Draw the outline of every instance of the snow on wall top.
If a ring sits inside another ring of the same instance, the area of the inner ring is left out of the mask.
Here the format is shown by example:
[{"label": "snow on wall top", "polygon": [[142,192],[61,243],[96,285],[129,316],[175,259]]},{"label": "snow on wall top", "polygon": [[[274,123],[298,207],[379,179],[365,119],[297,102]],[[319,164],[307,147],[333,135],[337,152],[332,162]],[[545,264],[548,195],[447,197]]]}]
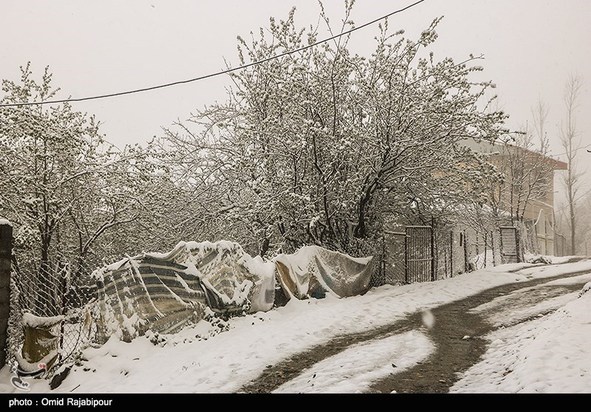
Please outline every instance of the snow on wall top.
[{"label": "snow on wall top", "polygon": [[5,225],[12,226],[12,225],[8,220],[4,218],[0,218],[0,225]]}]

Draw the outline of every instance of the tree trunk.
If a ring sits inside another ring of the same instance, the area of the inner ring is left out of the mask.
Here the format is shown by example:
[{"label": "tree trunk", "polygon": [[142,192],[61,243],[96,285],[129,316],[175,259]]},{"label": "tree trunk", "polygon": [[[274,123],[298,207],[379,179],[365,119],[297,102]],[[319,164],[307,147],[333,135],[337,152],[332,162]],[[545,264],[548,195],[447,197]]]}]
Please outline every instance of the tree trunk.
[{"label": "tree trunk", "polygon": [[570,202],[570,214],[571,236],[571,249],[570,254],[575,256],[576,252],[576,244],[575,240],[576,236],[575,215],[574,206],[574,202]]}]

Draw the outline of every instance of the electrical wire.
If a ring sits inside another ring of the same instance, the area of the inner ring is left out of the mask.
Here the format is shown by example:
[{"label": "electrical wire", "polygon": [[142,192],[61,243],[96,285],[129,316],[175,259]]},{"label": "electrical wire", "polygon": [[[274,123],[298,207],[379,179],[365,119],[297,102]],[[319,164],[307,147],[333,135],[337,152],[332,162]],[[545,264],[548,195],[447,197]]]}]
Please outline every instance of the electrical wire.
[{"label": "electrical wire", "polygon": [[12,103],[4,104],[0,104],[0,108],[19,107],[37,105],[56,104],[70,102],[78,102],[110,98],[138,93],[146,92],[199,81],[227,74],[255,66],[299,52],[328,42],[347,35],[395,15],[410,9],[424,2],[426,0],[419,0],[403,8],[399,9],[356,27],[311,44],[295,49],[284,52],[280,54],[246,64],[236,67],[188,79],[182,80],[136,89],[106,94],[75,98],[59,99],[35,102]]},{"label": "electrical wire", "polygon": [[[586,196],[591,193],[591,188],[579,195],[573,200],[573,204],[584,198]],[[555,208],[555,213],[560,212],[569,207],[569,203],[567,203],[556,209]]]},{"label": "electrical wire", "polygon": [[[582,146],[573,150],[574,153],[576,153],[581,150],[586,149],[590,147],[591,147],[591,144],[586,144],[588,145]],[[568,153],[566,152],[561,152],[563,153],[553,154],[551,155],[553,156],[560,156],[565,155]]]}]

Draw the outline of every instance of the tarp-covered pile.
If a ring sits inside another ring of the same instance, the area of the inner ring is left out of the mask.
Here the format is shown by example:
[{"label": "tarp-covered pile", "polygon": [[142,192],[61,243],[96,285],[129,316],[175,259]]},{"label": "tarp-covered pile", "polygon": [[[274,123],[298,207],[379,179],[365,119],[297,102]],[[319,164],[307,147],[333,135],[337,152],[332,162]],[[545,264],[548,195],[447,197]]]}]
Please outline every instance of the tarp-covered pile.
[{"label": "tarp-covered pile", "polygon": [[365,293],[369,289],[372,272],[372,257],[356,258],[316,246],[309,246],[299,249],[295,254],[285,255],[279,255],[275,260],[279,279],[283,290],[288,296],[303,299],[311,297],[324,297],[327,291],[341,297],[346,297],[358,295]]},{"label": "tarp-covered pile", "polygon": [[237,243],[222,241],[217,243],[205,242],[181,242],[171,252],[164,254],[157,253],[143,254],[126,259],[93,272],[97,282],[99,299],[98,312],[98,327],[99,339],[105,339],[114,334],[127,341],[148,331],[164,333],[172,333],[191,323],[195,323],[202,319],[208,307],[212,311],[228,314],[271,310],[274,304],[276,280],[287,298],[305,299],[311,297],[323,297],[327,292],[343,298],[364,293],[369,287],[372,270],[372,258],[355,258],[315,246],[302,248],[292,255],[280,255],[273,261],[265,261],[259,257],[250,257]]},{"label": "tarp-covered pile", "polygon": [[124,340],[131,340],[134,336],[142,335],[149,329],[155,332],[173,333],[189,323],[195,323],[202,319],[206,308],[227,313],[245,311],[269,310],[273,306],[274,294],[274,265],[269,262],[265,263],[259,258],[251,258],[237,243],[227,242],[209,243],[181,242],[168,254],[144,254],[126,259],[98,270],[94,274],[97,280],[99,300],[99,332],[107,337],[114,333]]}]

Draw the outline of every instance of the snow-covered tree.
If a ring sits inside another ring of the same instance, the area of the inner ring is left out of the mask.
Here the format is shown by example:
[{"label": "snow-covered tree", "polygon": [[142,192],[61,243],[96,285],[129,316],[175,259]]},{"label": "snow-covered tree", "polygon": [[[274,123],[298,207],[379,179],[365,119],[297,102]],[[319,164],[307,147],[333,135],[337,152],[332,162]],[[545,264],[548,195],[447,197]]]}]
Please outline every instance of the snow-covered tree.
[{"label": "snow-covered tree", "polygon": [[[437,18],[415,41],[403,38],[403,32],[390,33],[387,22],[381,26],[375,49],[369,57],[351,54],[347,36],[312,47],[319,37],[315,28],[301,29],[295,25],[293,9],[285,21],[271,19],[269,27],[247,40],[240,38],[238,47],[240,63],[263,62],[231,75],[233,83],[226,102],[212,105],[194,115],[190,120],[168,130],[166,141],[180,156],[177,164],[191,186],[201,189],[208,201],[202,217],[228,229],[226,235],[248,242],[261,253],[279,249],[290,250],[303,244],[317,244],[354,254],[359,253],[379,235],[385,212],[409,216],[418,213],[434,214],[467,195],[483,197],[479,185],[487,176],[474,154],[459,143],[466,139],[496,139],[501,131],[504,114],[488,110],[487,94],[492,83],[470,81],[471,74],[481,68],[469,64],[477,58],[458,63],[449,58],[438,60],[427,49],[436,39]],[[355,26],[349,18],[353,2],[347,2],[341,31]],[[328,29],[333,27],[322,12]]]},{"label": "snow-covered tree", "polygon": [[[15,224],[16,246],[15,250],[19,268],[36,280],[37,309],[53,315],[60,305],[58,289],[66,288],[80,276],[94,269],[109,248],[106,235],[128,227],[133,223],[147,222],[155,209],[150,203],[158,189],[151,180],[157,177],[152,163],[143,161],[144,151],[139,148],[127,148],[121,151],[108,144],[99,132],[99,126],[93,117],[73,110],[68,103],[56,105],[23,105],[0,108],[0,215],[8,218]],[[5,80],[1,83],[4,96],[1,103],[14,104],[45,101],[52,98],[58,90],[53,88],[50,73],[47,68],[39,82],[34,79],[30,66],[21,67],[20,82]]]}]

